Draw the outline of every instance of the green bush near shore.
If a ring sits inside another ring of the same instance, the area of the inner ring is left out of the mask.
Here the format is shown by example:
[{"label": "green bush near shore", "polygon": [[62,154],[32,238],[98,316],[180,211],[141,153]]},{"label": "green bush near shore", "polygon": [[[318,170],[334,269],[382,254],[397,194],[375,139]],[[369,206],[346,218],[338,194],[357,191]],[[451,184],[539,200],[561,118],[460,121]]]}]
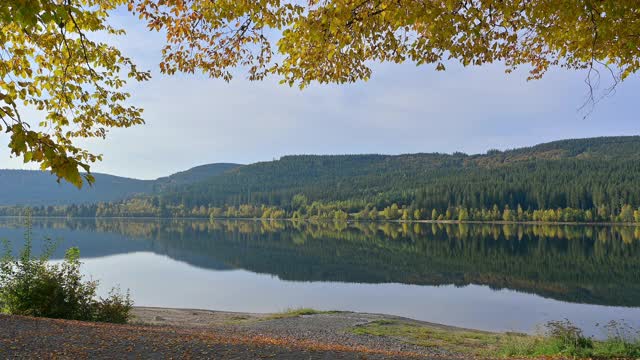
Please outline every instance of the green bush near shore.
[{"label": "green bush near shore", "polygon": [[25,233],[24,246],[17,258],[12,254],[8,241],[4,241],[5,245],[5,253],[0,262],[0,312],[6,314],[116,323],[124,323],[128,321],[133,304],[128,293],[123,294],[114,288],[107,298],[98,298],[96,294],[98,281],[84,281],[80,271],[80,253],[78,248],[68,248],[63,262],[59,264],[51,264],[47,261],[54,247],[50,246],[41,257],[34,257],[32,253],[32,246],[30,224],[27,219],[27,229]]}]

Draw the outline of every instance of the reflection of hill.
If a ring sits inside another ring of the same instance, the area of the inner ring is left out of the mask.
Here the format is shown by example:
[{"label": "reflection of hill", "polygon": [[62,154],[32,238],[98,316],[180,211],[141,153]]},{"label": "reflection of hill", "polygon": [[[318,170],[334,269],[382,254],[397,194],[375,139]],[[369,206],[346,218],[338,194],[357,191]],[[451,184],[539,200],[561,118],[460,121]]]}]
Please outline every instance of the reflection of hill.
[{"label": "reflection of hill", "polygon": [[[373,283],[392,282],[422,285],[456,285],[479,284],[528,292],[565,301],[609,305],[640,306],[640,240],[640,230],[627,227],[446,225],[382,223],[340,224],[322,224],[231,221],[210,223],[203,221],[175,221],[171,222],[100,220],[37,221],[34,231],[65,237],[65,245],[79,246],[84,257],[101,256],[134,251],[152,251],[196,266],[213,269],[241,268],[256,272],[276,275],[282,279],[302,281],[331,281]],[[11,237],[20,237],[20,230],[14,229]],[[0,237],[4,237],[8,230],[2,227]]]},{"label": "reflection of hill", "polygon": [[[51,259],[62,259],[66,250],[71,247],[78,247],[81,251],[81,257],[85,259],[137,252],[151,252],[169,257],[198,267],[216,270],[225,270],[230,268],[206,253],[200,253],[186,247],[177,246],[166,238],[162,241],[156,241],[154,233],[160,229],[160,224],[151,222],[147,223],[143,221],[133,222],[114,220],[114,224],[123,225],[128,231],[118,231],[117,225],[112,231],[97,227],[94,219],[67,220],[63,219],[48,219],[33,222],[33,243],[36,254],[40,254],[45,243],[42,239],[49,238],[57,244],[56,249]],[[24,231],[19,220],[0,221],[0,239],[6,239],[11,240],[11,246],[14,253],[18,253],[21,248]],[[135,231],[139,228],[152,231],[145,234]]]}]

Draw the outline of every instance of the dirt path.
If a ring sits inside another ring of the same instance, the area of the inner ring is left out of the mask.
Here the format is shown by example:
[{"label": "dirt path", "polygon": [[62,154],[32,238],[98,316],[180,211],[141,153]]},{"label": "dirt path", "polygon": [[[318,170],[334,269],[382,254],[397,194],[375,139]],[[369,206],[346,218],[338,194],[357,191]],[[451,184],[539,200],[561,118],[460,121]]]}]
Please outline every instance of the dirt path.
[{"label": "dirt path", "polygon": [[387,317],[381,315],[350,313],[326,313],[298,316],[287,314],[248,314],[191,310],[135,308],[133,324],[117,325],[0,315],[0,358],[21,359],[41,358],[106,359],[132,359],[151,358],[198,359],[202,358],[231,359],[400,359],[408,358],[429,359],[452,359],[460,357],[440,349],[411,345],[399,339],[366,335],[357,335],[347,330],[355,326]]}]

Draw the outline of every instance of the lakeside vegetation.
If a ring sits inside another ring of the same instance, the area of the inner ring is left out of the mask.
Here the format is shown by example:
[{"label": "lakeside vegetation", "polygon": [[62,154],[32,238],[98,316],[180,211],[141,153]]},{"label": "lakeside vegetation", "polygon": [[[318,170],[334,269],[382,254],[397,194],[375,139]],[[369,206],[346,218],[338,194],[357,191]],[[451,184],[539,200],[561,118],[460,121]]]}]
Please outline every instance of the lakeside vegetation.
[{"label": "lakeside vegetation", "polygon": [[634,208],[627,203],[619,208],[609,209],[605,205],[592,209],[559,208],[555,209],[525,210],[519,204],[514,210],[507,206],[501,210],[496,204],[491,208],[448,207],[443,213],[435,209],[431,210],[399,205],[395,203],[380,210],[368,204],[358,212],[350,213],[339,203],[328,203],[314,202],[310,204],[305,195],[299,194],[293,197],[292,204],[289,209],[272,206],[244,204],[239,206],[213,207],[200,206],[188,209],[183,206],[157,206],[144,200],[134,199],[118,203],[102,203],[93,205],[43,206],[26,208],[20,207],[0,207],[0,216],[22,216],[26,210],[39,217],[67,217],[72,218],[81,217],[186,218],[231,219],[299,220],[362,221],[443,221],[466,222],[528,222],[551,223],[611,223],[640,224],[640,208]]}]

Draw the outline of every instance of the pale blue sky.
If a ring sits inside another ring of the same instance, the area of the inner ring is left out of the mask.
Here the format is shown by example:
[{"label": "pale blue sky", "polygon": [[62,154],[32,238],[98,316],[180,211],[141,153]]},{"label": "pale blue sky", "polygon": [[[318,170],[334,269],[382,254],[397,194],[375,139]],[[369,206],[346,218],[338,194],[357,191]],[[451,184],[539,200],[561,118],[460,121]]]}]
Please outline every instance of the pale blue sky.
[{"label": "pale blue sky", "polygon": [[[157,66],[163,39],[160,34],[149,32],[130,15],[119,15],[114,19],[127,29],[128,35],[118,40],[118,45],[142,67],[153,70],[152,81],[132,86],[132,103],[144,107],[147,124],[134,128],[110,131],[107,140],[88,143],[90,150],[104,155],[104,161],[93,166],[92,171],[139,178],[154,178],[206,163],[219,162],[249,163],[276,158],[289,154],[312,154],[446,152],[461,151],[478,154],[492,148],[505,149],[565,138],[638,134],[638,98],[640,83],[636,75],[619,85],[616,94],[601,101],[586,120],[578,109],[586,98],[585,73],[554,69],[543,80],[526,82],[526,71],[506,75],[500,65],[466,68],[451,63],[446,72],[436,72],[432,66],[383,64],[374,66],[373,78],[369,82],[347,85],[312,86],[304,91],[277,84],[277,79],[251,83],[239,76],[230,83],[200,75],[181,75],[170,77],[160,75]],[[7,135],[0,136],[0,168],[23,168],[19,159],[9,159]]]}]

